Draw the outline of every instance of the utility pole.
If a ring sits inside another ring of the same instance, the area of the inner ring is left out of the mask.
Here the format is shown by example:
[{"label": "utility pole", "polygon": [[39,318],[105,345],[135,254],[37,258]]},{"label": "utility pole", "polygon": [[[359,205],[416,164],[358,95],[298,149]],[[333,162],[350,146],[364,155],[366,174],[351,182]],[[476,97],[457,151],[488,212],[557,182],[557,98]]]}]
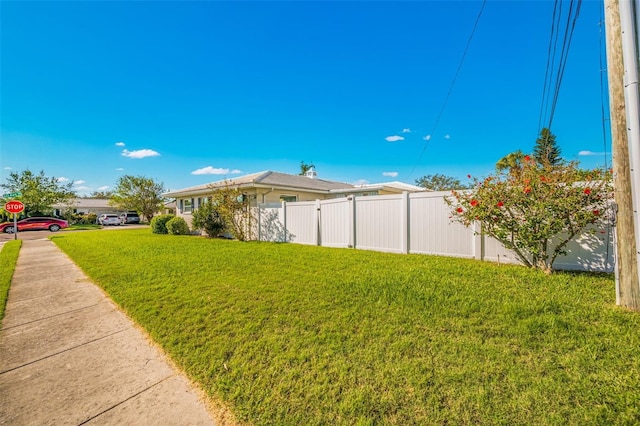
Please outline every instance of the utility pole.
[{"label": "utility pole", "polygon": [[627,131],[622,36],[620,16],[619,0],[604,0],[606,37],[607,64],[610,104],[610,116],[613,157],[613,168],[614,196],[617,207],[617,225],[615,229],[617,240],[616,248],[617,252],[616,272],[617,276],[617,292],[616,299],[618,304],[636,310],[640,310],[640,287],[638,273],[638,256],[636,242],[636,231],[634,221],[634,212],[630,165],[630,155]]}]

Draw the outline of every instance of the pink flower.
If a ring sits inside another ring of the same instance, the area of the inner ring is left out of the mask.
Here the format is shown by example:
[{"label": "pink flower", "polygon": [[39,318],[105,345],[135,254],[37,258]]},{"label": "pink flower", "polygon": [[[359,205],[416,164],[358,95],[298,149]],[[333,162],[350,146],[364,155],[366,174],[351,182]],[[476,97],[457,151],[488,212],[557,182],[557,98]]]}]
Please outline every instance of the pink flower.
[{"label": "pink flower", "polygon": [[531,161],[531,157],[529,155],[525,155],[524,157],[524,161],[527,162]]},{"label": "pink flower", "polygon": [[478,201],[474,199],[474,201],[473,199],[470,203],[472,207],[476,207],[479,203]]},{"label": "pink flower", "polygon": [[461,207],[459,207],[455,210],[459,213],[462,213],[463,212],[463,208]]},{"label": "pink flower", "polygon": [[497,204],[498,207],[503,207],[504,205],[505,204],[501,201],[500,200]]},{"label": "pink flower", "polygon": [[590,195],[592,191],[591,190],[590,188],[585,188],[583,192],[585,193],[583,194]]},{"label": "pink flower", "polygon": [[593,214],[597,216],[600,214],[599,210],[595,209],[597,210],[593,210]]},{"label": "pink flower", "polygon": [[469,178],[470,180],[471,176],[470,173],[469,175],[468,173],[467,178]]},{"label": "pink flower", "polygon": [[531,192],[531,188],[532,187],[528,186],[524,188],[524,192],[527,194]]}]

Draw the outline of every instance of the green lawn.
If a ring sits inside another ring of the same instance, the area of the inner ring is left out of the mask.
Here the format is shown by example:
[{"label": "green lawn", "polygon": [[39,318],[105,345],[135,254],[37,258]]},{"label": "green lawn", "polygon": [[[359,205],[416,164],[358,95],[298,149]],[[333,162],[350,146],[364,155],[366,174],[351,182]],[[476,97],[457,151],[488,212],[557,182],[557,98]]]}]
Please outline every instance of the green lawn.
[{"label": "green lawn", "polygon": [[22,240],[15,240],[4,243],[4,247],[0,248],[0,322],[4,316],[8,294],[11,282],[22,242]]},{"label": "green lawn", "polygon": [[89,232],[55,235],[52,240],[66,252],[136,320],[213,399],[228,404],[240,421],[257,425],[490,424],[638,424],[640,420],[640,315],[616,307],[613,276],[560,273],[550,276],[523,268],[450,258],[323,248],[291,244],[249,243],[185,236],[153,235],[148,229],[123,232]]}]

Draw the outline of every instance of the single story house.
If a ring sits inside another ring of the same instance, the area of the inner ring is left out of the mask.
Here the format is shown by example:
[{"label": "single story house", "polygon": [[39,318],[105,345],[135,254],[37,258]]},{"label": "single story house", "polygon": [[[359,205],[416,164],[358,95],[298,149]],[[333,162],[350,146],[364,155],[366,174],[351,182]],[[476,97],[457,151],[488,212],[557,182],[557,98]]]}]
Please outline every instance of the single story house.
[{"label": "single story house", "polygon": [[57,216],[62,216],[64,213],[69,211],[75,214],[81,214],[94,213],[98,216],[105,213],[116,213],[116,209],[108,204],[109,200],[105,199],[91,198],[75,198],[64,204],[57,204],[53,205],[54,213]]},{"label": "single story house", "polygon": [[350,196],[366,196],[396,194],[406,192],[418,192],[427,191],[424,188],[400,182],[390,182],[377,184],[357,185],[317,178],[316,170],[312,169],[304,175],[294,175],[271,171],[264,171],[235,178],[167,192],[162,195],[167,198],[174,198],[176,202],[176,215],[184,218],[190,224],[190,214],[195,209],[218,188],[223,188],[228,186],[241,189],[248,198],[251,206],[256,208],[259,204],[270,203],[322,200]]}]

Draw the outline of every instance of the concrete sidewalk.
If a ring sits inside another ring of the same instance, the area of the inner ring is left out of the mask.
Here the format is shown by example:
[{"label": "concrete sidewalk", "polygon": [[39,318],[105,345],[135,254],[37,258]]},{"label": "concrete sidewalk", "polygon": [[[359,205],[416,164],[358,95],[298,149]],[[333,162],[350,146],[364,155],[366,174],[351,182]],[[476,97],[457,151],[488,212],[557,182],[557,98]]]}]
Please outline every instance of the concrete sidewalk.
[{"label": "concrete sidewalk", "polygon": [[0,424],[23,425],[67,424],[160,425],[214,425],[203,403],[184,377],[170,366],[165,357],[102,292],[84,274],[76,265],[49,240],[23,241],[11,287],[4,319],[0,331]]}]

